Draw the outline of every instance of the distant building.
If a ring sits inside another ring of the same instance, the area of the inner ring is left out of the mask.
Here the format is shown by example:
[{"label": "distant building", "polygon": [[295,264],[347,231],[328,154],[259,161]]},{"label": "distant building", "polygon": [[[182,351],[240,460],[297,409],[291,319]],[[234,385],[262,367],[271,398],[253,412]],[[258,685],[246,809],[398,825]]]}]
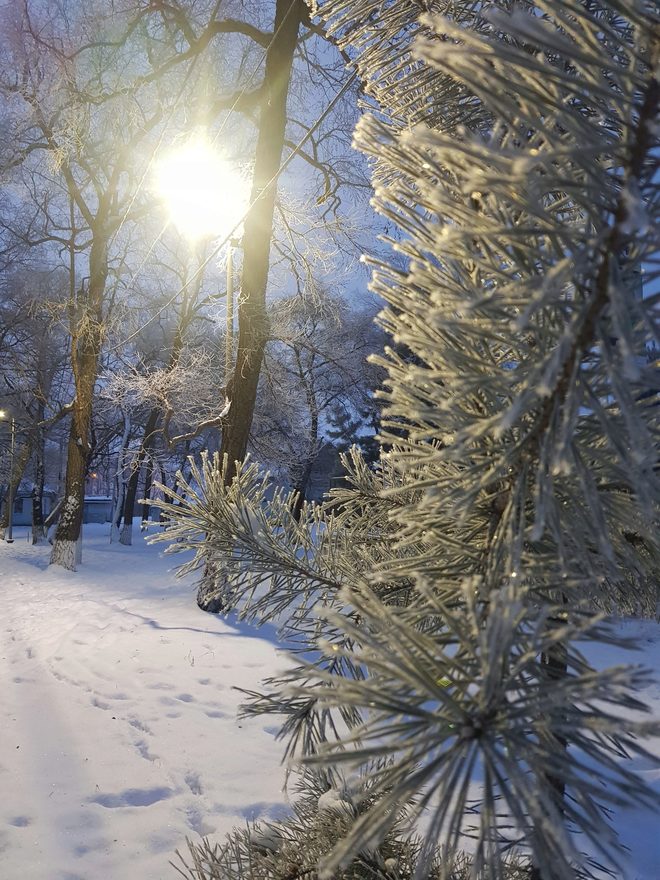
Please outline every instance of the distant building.
[{"label": "distant building", "polygon": [[112,517],[112,498],[109,496],[93,496],[89,495],[84,497],[83,523],[103,523],[110,522]]},{"label": "distant building", "polygon": [[[13,500],[13,511],[12,520],[14,525],[32,525],[32,494],[30,491],[22,490],[18,492]],[[43,494],[43,511],[44,519],[51,512],[57,500],[57,496],[55,492],[46,489]]]},{"label": "distant building", "polygon": [[[105,523],[111,521],[112,499],[108,496],[85,496],[83,512],[83,523]],[[22,489],[13,500],[13,524],[18,526],[23,525],[31,526],[32,522],[32,493]],[[50,490],[45,490],[43,497],[43,514],[45,519],[51,512],[58,501],[57,493]]]}]

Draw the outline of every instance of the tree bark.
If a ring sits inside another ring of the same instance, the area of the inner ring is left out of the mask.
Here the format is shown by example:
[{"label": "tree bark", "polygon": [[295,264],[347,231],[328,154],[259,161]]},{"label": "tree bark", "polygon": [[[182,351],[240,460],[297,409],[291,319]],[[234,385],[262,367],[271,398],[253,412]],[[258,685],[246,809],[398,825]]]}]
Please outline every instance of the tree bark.
[{"label": "tree bark", "polygon": [[11,469],[9,477],[11,492],[8,492],[4,499],[2,507],[2,515],[0,518],[0,540],[4,539],[6,530],[9,523],[9,511],[8,506],[9,498],[15,499],[26,468],[32,454],[33,448],[32,442],[29,438],[25,443],[18,447],[14,455]]},{"label": "tree bark", "polygon": [[123,525],[120,538],[120,543],[129,547],[132,543],[132,532],[133,520],[138,491],[139,477],[143,464],[150,451],[154,441],[154,434],[160,414],[160,409],[153,408],[150,412],[145,426],[143,439],[136,457],[131,469],[131,473],[126,492],[123,517]]},{"label": "tree bark", "polygon": [[150,494],[153,481],[154,465],[153,458],[150,450],[148,451],[145,466],[145,478],[143,496],[143,500],[141,516],[141,531],[145,530],[149,521],[150,511]]},{"label": "tree bark", "polygon": [[227,391],[232,405],[223,426],[220,454],[228,457],[227,480],[231,480],[235,471],[235,462],[244,460],[255,406],[258,380],[268,331],[266,296],[277,182],[274,178],[278,171],[283,151],[287,118],[287,99],[294,56],[300,25],[307,17],[307,10],[303,0],[277,0],[274,27],[276,35],[266,54],[264,85],[265,92],[260,115],[251,197],[251,202],[255,202],[246,219],[243,240],[243,265],[238,312],[239,335],[235,369]]},{"label": "tree bark", "polygon": [[35,480],[32,495],[32,544],[40,544],[45,538],[45,532],[43,506],[43,498],[45,477],[44,458],[44,441],[43,432],[40,432],[35,451],[36,458],[35,465]]},{"label": "tree bark", "polygon": [[[50,563],[60,565],[69,570],[74,570],[81,557],[80,545],[83,517],[85,481],[89,456],[89,439],[96,378],[103,337],[103,299],[108,271],[107,256],[107,237],[100,230],[95,237],[90,250],[89,270],[90,274],[87,295],[82,290],[78,296],[80,313],[74,324],[76,331],[72,338],[72,360],[76,396],[73,405],[67,452],[67,465],[63,508],[56,533]],[[75,309],[77,304],[72,303],[70,308]]]},{"label": "tree bark", "polygon": [[317,456],[317,450],[319,419],[318,411],[315,399],[312,392],[308,390],[308,397],[310,400],[310,412],[311,418],[309,438],[309,447],[308,454],[302,465],[299,476],[294,485],[294,490],[298,493],[293,513],[298,521],[302,512],[303,505],[306,499],[307,490],[313,467],[315,461]]},{"label": "tree bark", "polygon": [[124,426],[120,448],[117,459],[117,468],[114,479],[113,504],[111,518],[111,535],[110,539],[111,543],[119,540],[119,526],[121,521],[125,498],[126,490],[126,482],[124,478],[124,464],[126,457],[130,436],[131,428],[131,418],[129,413],[124,412]]}]

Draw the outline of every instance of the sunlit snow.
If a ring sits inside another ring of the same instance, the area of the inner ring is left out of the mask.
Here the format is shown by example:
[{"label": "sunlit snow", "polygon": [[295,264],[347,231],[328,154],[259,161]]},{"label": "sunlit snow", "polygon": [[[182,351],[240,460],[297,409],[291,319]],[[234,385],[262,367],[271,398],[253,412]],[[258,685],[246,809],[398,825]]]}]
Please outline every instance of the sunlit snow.
[{"label": "sunlit snow", "polygon": [[13,546],[0,542],[0,590],[2,695],[0,722],[0,876],[4,880],[155,880],[179,876],[168,863],[177,848],[185,849],[185,838],[209,834],[220,839],[233,827],[256,817],[273,819],[283,811],[281,748],[274,740],[273,729],[255,721],[236,721],[240,696],[234,687],[255,687],[263,676],[284,665],[269,640],[252,636],[197,608],[191,581],[176,581],[170,569],[173,561],[138,537],[133,548],[109,544],[109,526],[85,526],[84,565],[74,574],[47,565],[50,546],[32,548],[19,528]]}]

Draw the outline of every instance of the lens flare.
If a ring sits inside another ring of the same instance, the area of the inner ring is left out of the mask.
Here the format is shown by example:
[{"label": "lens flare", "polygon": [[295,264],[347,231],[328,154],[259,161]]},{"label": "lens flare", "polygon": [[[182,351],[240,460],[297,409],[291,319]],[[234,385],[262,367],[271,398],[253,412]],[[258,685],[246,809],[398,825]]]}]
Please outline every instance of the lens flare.
[{"label": "lens flare", "polygon": [[158,162],[155,172],[155,189],[166,204],[172,222],[184,236],[192,240],[208,237],[216,237],[230,234],[243,218],[249,203],[249,181],[204,139],[193,139],[181,148],[173,151]]}]

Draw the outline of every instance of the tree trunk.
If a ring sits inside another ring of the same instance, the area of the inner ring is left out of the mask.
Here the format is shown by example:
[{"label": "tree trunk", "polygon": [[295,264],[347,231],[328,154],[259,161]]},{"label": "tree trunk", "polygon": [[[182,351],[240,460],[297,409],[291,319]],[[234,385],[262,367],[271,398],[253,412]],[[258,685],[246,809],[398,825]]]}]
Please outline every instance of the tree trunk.
[{"label": "tree trunk", "polygon": [[223,426],[220,455],[228,458],[227,480],[231,480],[235,471],[235,462],[244,460],[253,416],[259,376],[267,335],[266,293],[277,181],[273,179],[279,168],[283,150],[287,116],[287,99],[294,55],[300,24],[308,16],[304,0],[277,0],[274,27],[276,35],[266,54],[264,82],[266,93],[262,101],[252,187],[251,202],[257,200],[246,219],[243,240],[243,267],[238,312],[239,336],[235,368],[228,390],[231,407]]},{"label": "tree trunk", "polygon": [[58,564],[69,570],[76,570],[76,564],[80,555],[77,546],[80,540],[84,508],[84,493],[89,451],[88,441],[93,402],[93,392],[96,376],[99,350],[95,350],[93,346],[86,344],[84,353],[78,359],[79,378],[76,382],[76,393],[68,442],[64,502],[50,559],[51,564]]},{"label": "tree trunk", "polygon": [[132,546],[132,536],[133,520],[138,491],[139,477],[143,462],[148,455],[154,440],[154,433],[160,413],[159,409],[151,409],[145,427],[143,439],[131,469],[131,473],[126,492],[123,517],[124,521],[120,537],[120,543],[127,546]]},{"label": "tree trunk", "polygon": [[[167,474],[164,465],[159,461],[160,481],[163,487],[167,488]],[[158,513],[159,522],[163,528],[167,520],[167,518],[162,509],[159,509],[159,515]]]},{"label": "tree trunk", "polygon": [[125,484],[121,479],[120,475],[115,475],[115,493],[112,510],[110,543],[114,543],[120,541],[120,527],[125,499]]},{"label": "tree trunk", "polygon": [[150,497],[151,487],[153,482],[154,464],[152,455],[149,452],[145,464],[145,481],[143,495],[143,499],[141,518],[141,531],[145,530],[149,521],[150,513]]},{"label": "tree trunk", "polygon": [[137,496],[138,482],[144,456],[144,450],[142,444],[132,463],[130,477],[126,487],[123,512],[123,524],[119,538],[119,542],[123,545],[128,546],[132,546],[132,539],[133,517]]},{"label": "tree trunk", "polygon": [[126,482],[124,478],[124,464],[126,457],[129,442],[131,427],[131,419],[130,414],[124,412],[124,426],[121,444],[117,460],[117,468],[114,479],[113,501],[111,519],[111,531],[110,542],[113,543],[119,540],[120,534],[119,530],[125,498],[125,492]]},{"label": "tree trunk", "polygon": [[319,418],[316,405],[316,401],[311,392],[307,395],[312,399],[310,404],[311,412],[311,419],[309,441],[309,452],[300,470],[300,474],[294,485],[294,490],[298,493],[294,509],[294,516],[299,520],[306,497],[308,486],[314,463],[317,457],[318,430]]},{"label": "tree trunk", "polygon": [[[224,480],[229,482],[234,476],[236,463],[245,458],[255,405],[259,377],[268,331],[266,295],[277,183],[276,175],[281,162],[287,119],[287,98],[299,28],[308,15],[304,0],[277,0],[274,25],[275,36],[266,53],[264,84],[266,92],[262,100],[250,202],[255,203],[245,219],[243,241],[243,265],[238,310],[238,347],[233,375],[227,387],[227,396],[231,402],[230,410],[223,424],[220,458],[228,457]],[[223,610],[216,585],[217,574],[208,563],[197,594],[197,604],[203,610],[214,612]]]},{"label": "tree trunk", "polygon": [[5,532],[8,527],[9,521],[9,499],[15,499],[26,468],[33,451],[32,441],[29,439],[17,449],[14,455],[11,470],[9,477],[9,485],[10,489],[5,498],[2,507],[2,515],[0,518],[0,540],[4,540]]},{"label": "tree trunk", "polygon": [[35,481],[32,496],[32,544],[38,544],[45,540],[45,532],[43,506],[43,497],[45,477],[44,458],[44,442],[43,433],[41,432],[37,443],[35,469]]},{"label": "tree trunk", "polygon": [[[95,385],[103,337],[103,298],[108,269],[107,262],[107,239],[99,232],[91,246],[89,266],[90,274],[87,296],[81,290],[79,297],[80,318],[75,322],[76,331],[72,337],[72,362],[76,394],[73,407],[67,451],[67,465],[64,496],[65,500],[56,533],[50,563],[60,565],[69,570],[75,570],[77,562],[81,561],[81,534],[83,518],[85,481],[89,456],[89,441]],[[77,308],[74,302],[70,308]]]}]

